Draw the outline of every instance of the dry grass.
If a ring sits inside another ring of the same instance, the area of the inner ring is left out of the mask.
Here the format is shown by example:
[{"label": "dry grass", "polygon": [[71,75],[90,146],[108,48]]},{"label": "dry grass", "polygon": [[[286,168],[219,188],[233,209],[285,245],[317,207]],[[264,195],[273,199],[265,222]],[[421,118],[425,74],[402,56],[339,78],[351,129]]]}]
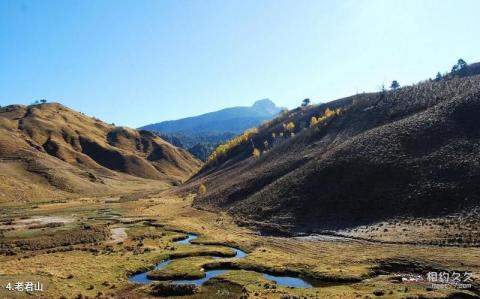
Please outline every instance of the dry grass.
[{"label": "dry grass", "polygon": [[[156,274],[169,278],[188,275],[200,275],[202,267],[219,261],[205,255],[232,254],[229,249],[218,244],[224,244],[239,247],[249,252],[248,256],[239,260],[227,259],[247,269],[284,269],[290,271],[326,277],[349,277],[364,278],[369,277],[371,270],[381,262],[393,259],[404,259],[439,266],[443,269],[473,271],[477,276],[480,272],[480,254],[476,248],[468,248],[379,244],[351,240],[335,241],[310,241],[288,238],[258,236],[244,227],[238,227],[230,216],[195,209],[191,207],[191,198],[183,199],[165,194],[160,196],[119,203],[108,199],[90,199],[76,200],[66,203],[47,203],[35,209],[27,207],[12,217],[14,223],[24,217],[47,215],[62,217],[69,215],[75,218],[74,222],[61,227],[47,228],[51,230],[68,230],[82,222],[88,221],[94,225],[105,225],[111,229],[126,227],[127,238],[119,244],[110,244],[109,240],[81,245],[73,245],[72,251],[47,253],[45,249],[14,256],[0,256],[2,282],[30,276],[45,283],[45,295],[51,298],[57,298],[61,295],[71,298],[79,294],[94,296],[99,292],[116,296],[120,294],[134,298],[146,296],[150,290],[146,287],[136,287],[128,283],[127,274],[148,269],[154,264],[169,257],[178,258]],[[226,272],[216,279],[211,281],[211,285],[202,287],[192,298],[215,298],[224,294],[227,299],[228,294],[238,296],[244,293],[254,297],[279,298],[286,294],[322,298],[350,298],[354,296],[372,296],[375,289],[384,290],[386,298],[399,298],[421,294],[443,296],[452,290],[428,291],[425,284],[402,284],[390,282],[392,275],[374,276],[361,282],[348,284],[328,283],[309,289],[293,289],[277,286],[255,271],[238,270]],[[197,245],[181,245],[172,242],[185,234],[171,229],[199,233],[200,237],[196,241]],[[161,226],[146,225],[133,219],[156,219]],[[8,231],[10,238],[23,231]],[[128,224],[123,224],[112,219],[127,220]],[[23,235],[27,239],[36,236]],[[10,221],[5,215],[3,222]],[[103,221],[94,219],[102,216]],[[25,230],[33,233],[39,230]]]},{"label": "dry grass", "polygon": [[475,208],[442,217],[430,218],[412,218],[408,217],[397,219],[393,219],[351,229],[340,231],[336,234],[338,235],[363,239],[372,241],[405,243],[429,245],[471,247],[480,247],[480,212],[478,208]]},{"label": "dry grass", "polygon": [[149,132],[122,127],[115,127],[67,108],[55,102],[31,106],[9,106],[0,108],[0,202],[44,200],[48,198],[67,198],[82,195],[90,196],[126,193],[142,189],[147,190],[152,188],[163,189],[172,185],[178,185],[194,173],[200,167],[200,162],[186,151],[175,147]]}]

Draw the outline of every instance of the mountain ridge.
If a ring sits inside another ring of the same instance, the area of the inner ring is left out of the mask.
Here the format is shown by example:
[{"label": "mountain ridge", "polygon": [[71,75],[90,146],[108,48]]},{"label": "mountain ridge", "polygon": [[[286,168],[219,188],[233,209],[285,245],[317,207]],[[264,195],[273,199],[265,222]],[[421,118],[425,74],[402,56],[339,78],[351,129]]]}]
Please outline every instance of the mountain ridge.
[{"label": "mountain ridge", "polygon": [[[7,175],[4,196],[14,200],[16,195],[7,190],[16,190],[7,185],[19,186],[23,178],[30,178],[37,183],[39,190],[57,190],[64,193],[114,192],[113,185],[117,186],[123,182],[133,182],[137,185],[146,185],[151,184],[164,186],[177,185],[188,178],[200,166],[200,162],[183,149],[178,149],[157,136],[147,131],[139,131],[125,127],[115,127],[56,103],[46,103],[31,106],[13,105],[0,108],[0,156],[2,168]],[[25,191],[28,196],[28,186],[27,184]]]},{"label": "mountain ridge", "polygon": [[[195,198],[195,206],[215,210],[224,210],[235,216],[237,220],[267,232],[303,232],[342,229],[384,220],[390,217],[428,217],[457,211],[480,204],[480,191],[473,182],[480,177],[480,168],[473,158],[472,153],[479,153],[480,143],[478,126],[474,120],[480,111],[480,75],[446,78],[437,82],[432,80],[396,90],[356,95],[321,105],[297,108],[261,126],[248,142],[242,143],[197,173],[184,187],[193,189],[201,183],[206,186],[206,193]],[[327,107],[331,111],[342,111],[312,125],[312,118],[319,119],[327,114]],[[255,147],[262,154],[257,159],[251,154]],[[292,138],[286,125],[291,122],[294,126]]]},{"label": "mountain ridge", "polygon": [[187,150],[201,160],[205,161],[213,150],[220,144],[249,128],[258,126],[263,122],[277,115],[283,108],[277,107],[270,99],[263,99],[255,102],[252,106],[248,107],[239,106],[227,108],[212,112],[190,117],[157,123],[140,127],[141,130],[148,130],[157,133],[165,139]]},{"label": "mountain ridge", "polygon": [[[141,129],[164,133],[187,133],[198,132],[202,133],[221,132],[225,132],[240,133],[252,124],[270,117],[281,111],[281,108],[277,107],[273,102],[267,99],[263,99],[255,102],[252,106],[248,107],[240,106],[227,108],[194,116],[174,120],[170,120],[143,126],[138,129]],[[247,124],[238,124],[239,119],[245,119]]]}]

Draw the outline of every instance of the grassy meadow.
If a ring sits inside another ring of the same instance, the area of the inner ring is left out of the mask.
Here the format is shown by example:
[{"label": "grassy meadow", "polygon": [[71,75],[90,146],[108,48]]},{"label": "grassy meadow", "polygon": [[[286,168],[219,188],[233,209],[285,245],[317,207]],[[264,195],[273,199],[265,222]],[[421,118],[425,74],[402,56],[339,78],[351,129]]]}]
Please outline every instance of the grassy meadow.
[{"label": "grassy meadow", "polygon": [[[2,286],[14,281],[41,281],[44,285],[44,292],[31,292],[30,297],[57,298],[153,298],[152,285],[137,285],[128,281],[128,275],[153,269],[153,265],[169,258],[174,259],[167,267],[148,273],[161,281],[202,277],[204,269],[215,269],[223,267],[234,269],[210,280],[189,297],[196,298],[371,298],[379,296],[383,298],[444,298],[457,291],[474,295],[477,290],[432,289],[428,282],[402,282],[399,278],[402,273],[426,275],[429,270],[470,271],[477,276],[480,272],[480,252],[474,247],[437,246],[381,243],[351,238],[295,238],[264,236],[236,224],[230,216],[192,208],[192,196],[182,197],[166,192],[149,195],[145,198],[134,197],[129,200],[122,200],[118,197],[100,198],[84,198],[68,201],[38,202],[34,204],[10,204],[1,207],[0,222],[1,235],[0,278]],[[281,286],[265,278],[260,272],[298,276],[312,282],[313,288],[294,288]],[[9,291],[2,287],[0,297],[11,298],[28,297],[26,292]],[[190,244],[178,244],[174,242],[184,237],[188,231],[200,235]],[[249,254],[245,257],[236,259],[232,250],[226,246],[240,248]],[[211,256],[223,256],[216,259]]]}]

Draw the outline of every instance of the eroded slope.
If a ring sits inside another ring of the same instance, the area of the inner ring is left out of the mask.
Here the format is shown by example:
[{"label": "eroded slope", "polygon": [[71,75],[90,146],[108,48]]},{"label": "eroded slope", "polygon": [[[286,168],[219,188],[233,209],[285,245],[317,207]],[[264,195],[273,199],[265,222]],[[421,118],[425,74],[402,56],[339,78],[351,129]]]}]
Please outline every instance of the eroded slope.
[{"label": "eroded slope", "polygon": [[[478,158],[480,154],[480,127],[478,121],[480,110],[480,78],[476,76],[435,82],[431,81],[393,91],[358,95],[314,107],[296,109],[259,128],[259,132],[206,167],[190,183],[191,187],[203,182],[208,192],[197,198],[195,205],[203,207],[228,210],[240,220],[267,230],[284,231],[318,231],[352,227],[376,222],[395,217],[428,217],[448,214],[480,204],[480,167]],[[311,116],[321,117],[327,107],[331,109],[341,108],[341,113],[310,127]],[[259,158],[252,157],[253,147],[263,152]],[[291,122],[296,126],[289,131],[285,125]]]},{"label": "eroded slope", "polygon": [[151,182],[162,186],[176,185],[187,179],[200,165],[199,161],[183,150],[175,147],[157,136],[145,131],[139,131],[123,127],[115,127],[55,103],[29,106],[12,105],[0,109],[0,158],[3,178],[2,195],[3,199],[23,199],[53,196],[62,196],[62,192],[82,194],[112,191],[132,182],[137,185],[134,189]]}]

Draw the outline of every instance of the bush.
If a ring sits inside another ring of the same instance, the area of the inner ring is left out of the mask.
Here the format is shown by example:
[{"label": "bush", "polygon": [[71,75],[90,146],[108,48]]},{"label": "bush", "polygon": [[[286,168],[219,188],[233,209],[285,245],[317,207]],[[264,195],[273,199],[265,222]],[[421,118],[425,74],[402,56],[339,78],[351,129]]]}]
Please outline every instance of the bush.
[{"label": "bush", "polygon": [[260,150],[259,150],[256,148],[254,148],[252,154],[254,158],[259,158],[261,153]]},{"label": "bush", "polygon": [[205,194],[207,190],[205,185],[203,183],[201,184],[200,185],[198,189],[198,194],[203,195],[201,194]]},{"label": "bush", "polygon": [[152,289],[151,294],[155,296],[180,296],[191,295],[197,292],[198,291],[198,287],[192,284],[188,285],[178,285],[166,283],[158,283],[153,285]]},{"label": "bush", "polygon": [[289,122],[285,124],[283,124],[284,129],[290,132],[294,132],[293,131],[295,128],[295,124],[293,122]]}]

